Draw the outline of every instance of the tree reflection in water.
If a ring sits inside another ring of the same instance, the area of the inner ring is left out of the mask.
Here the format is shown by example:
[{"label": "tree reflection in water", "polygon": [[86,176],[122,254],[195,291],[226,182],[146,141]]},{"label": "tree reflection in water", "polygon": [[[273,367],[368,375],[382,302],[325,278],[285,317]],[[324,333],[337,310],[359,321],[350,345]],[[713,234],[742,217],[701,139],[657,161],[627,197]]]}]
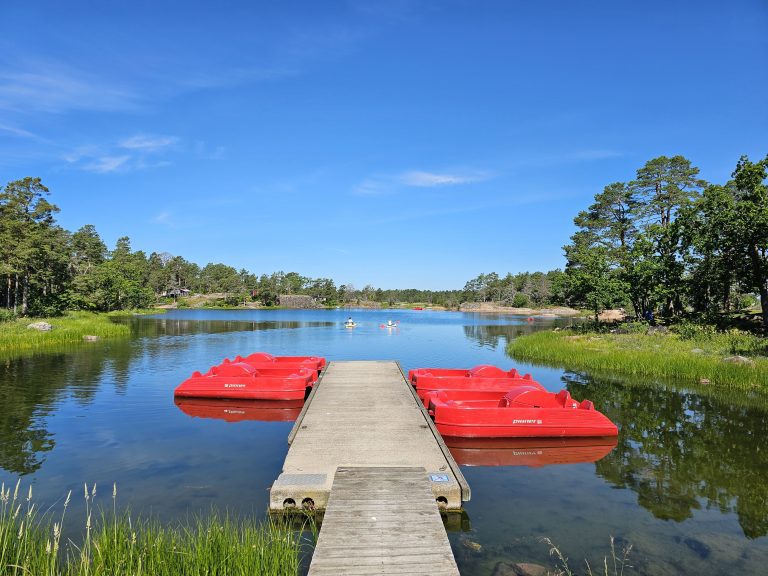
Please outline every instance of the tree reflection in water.
[{"label": "tree reflection in water", "polygon": [[680,522],[689,518],[702,507],[736,513],[745,536],[752,539],[768,535],[768,457],[764,440],[768,437],[768,398],[755,394],[746,398],[744,393],[713,389],[693,390],[655,384],[648,386],[638,382],[594,377],[567,371],[562,379],[575,399],[588,398],[620,427],[618,445],[610,454],[596,464],[597,473],[615,486],[634,490],[638,495],[638,503],[660,519]]}]

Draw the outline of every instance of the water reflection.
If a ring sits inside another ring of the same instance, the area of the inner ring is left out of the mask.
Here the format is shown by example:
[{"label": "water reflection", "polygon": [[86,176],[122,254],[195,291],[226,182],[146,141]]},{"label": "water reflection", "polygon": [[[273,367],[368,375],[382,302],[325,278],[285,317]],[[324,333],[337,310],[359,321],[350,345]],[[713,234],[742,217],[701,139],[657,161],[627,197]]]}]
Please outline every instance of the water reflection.
[{"label": "water reflection", "polygon": [[295,421],[303,408],[303,400],[288,400],[284,401],[266,400],[225,400],[206,398],[177,398],[173,399],[177,407],[188,416],[195,418],[220,419],[230,423],[248,421],[277,422],[286,422]]},{"label": "water reflection", "polygon": [[[19,475],[31,474],[40,468],[44,460],[44,454],[55,447],[53,435],[45,428],[46,418],[64,398],[70,397],[83,406],[92,402],[98,389],[98,384],[107,369],[103,355],[93,348],[73,357],[62,354],[49,354],[2,361],[0,365],[0,462],[0,468]],[[123,364],[122,359],[113,357],[113,372],[120,372]],[[115,388],[120,389],[120,383]]]},{"label": "water reflection", "polygon": [[705,508],[735,513],[745,536],[752,539],[768,534],[768,451],[764,443],[768,434],[768,411],[764,405],[743,405],[726,402],[717,394],[709,396],[696,392],[658,386],[649,387],[628,381],[601,379],[568,372],[562,377],[574,398],[593,400],[603,413],[619,425],[618,447],[596,465],[596,472],[616,487],[627,488],[637,493],[639,504],[659,519],[679,522],[692,518],[695,511]]},{"label": "water reflection", "polygon": [[616,438],[516,438],[512,439],[500,438],[445,438],[446,444],[457,463],[466,466],[518,466],[539,467],[558,464],[571,464],[595,462],[605,457],[617,444]]},{"label": "water reflection", "polygon": [[231,332],[276,330],[308,328],[319,328],[337,326],[336,322],[279,320],[275,321],[251,321],[239,319],[231,320],[208,320],[159,317],[151,320],[140,317],[133,317],[122,320],[131,325],[134,334],[145,337],[164,336],[186,336],[200,334],[221,334]]}]

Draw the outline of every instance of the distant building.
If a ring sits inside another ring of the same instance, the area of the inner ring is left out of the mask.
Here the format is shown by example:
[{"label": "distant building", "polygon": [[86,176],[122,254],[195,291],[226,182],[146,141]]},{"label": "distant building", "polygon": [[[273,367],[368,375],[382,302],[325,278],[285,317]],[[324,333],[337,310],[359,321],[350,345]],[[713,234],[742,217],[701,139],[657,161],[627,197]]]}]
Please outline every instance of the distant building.
[{"label": "distant building", "polygon": [[174,287],[165,291],[160,295],[163,297],[168,297],[177,298],[181,296],[187,296],[191,294],[191,290],[183,288],[178,288]]}]

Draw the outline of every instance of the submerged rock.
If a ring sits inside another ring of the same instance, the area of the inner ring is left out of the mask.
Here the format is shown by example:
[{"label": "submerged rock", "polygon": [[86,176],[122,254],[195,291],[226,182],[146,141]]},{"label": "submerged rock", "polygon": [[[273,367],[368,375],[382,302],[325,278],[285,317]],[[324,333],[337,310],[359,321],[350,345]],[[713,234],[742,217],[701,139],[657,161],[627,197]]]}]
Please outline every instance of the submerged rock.
[{"label": "submerged rock", "polygon": [[544,566],[532,563],[519,563],[503,562],[503,561],[496,564],[492,573],[492,576],[546,576],[553,574]]},{"label": "submerged rock", "polygon": [[482,550],[482,545],[474,541],[465,538],[460,540],[462,546],[471,552],[476,553],[480,553]]},{"label": "submerged rock", "polygon": [[687,538],[684,540],[684,544],[701,558],[704,559],[708,558],[711,552],[711,550],[709,546],[697,539],[693,538]]},{"label": "submerged rock", "polygon": [[27,325],[27,329],[32,329],[40,331],[49,331],[54,327],[47,322],[39,321],[38,322],[34,322]]}]

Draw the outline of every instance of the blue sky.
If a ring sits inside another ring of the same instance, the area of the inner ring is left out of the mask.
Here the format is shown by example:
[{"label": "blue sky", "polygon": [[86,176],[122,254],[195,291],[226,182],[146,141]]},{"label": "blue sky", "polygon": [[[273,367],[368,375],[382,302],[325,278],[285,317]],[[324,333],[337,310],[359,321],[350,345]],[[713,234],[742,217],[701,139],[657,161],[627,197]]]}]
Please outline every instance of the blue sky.
[{"label": "blue sky", "polygon": [[260,274],[281,270],[375,287],[460,288],[479,273],[544,270],[565,265],[561,249],[573,232],[572,219],[607,183],[630,180],[647,159],[681,153],[698,166],[707,181],[726,181],[742,153],[756,160],[768,152],[768,3],[764,0],[700,1],[470,1],[448,0],[221,2],[28,0],[0,3],[0,182],[40,175],[61,210],[58,221],[70,231],[93,223],[109,246],[126,234],[136,249],[177,254],[197,263],[222,262]]}]

